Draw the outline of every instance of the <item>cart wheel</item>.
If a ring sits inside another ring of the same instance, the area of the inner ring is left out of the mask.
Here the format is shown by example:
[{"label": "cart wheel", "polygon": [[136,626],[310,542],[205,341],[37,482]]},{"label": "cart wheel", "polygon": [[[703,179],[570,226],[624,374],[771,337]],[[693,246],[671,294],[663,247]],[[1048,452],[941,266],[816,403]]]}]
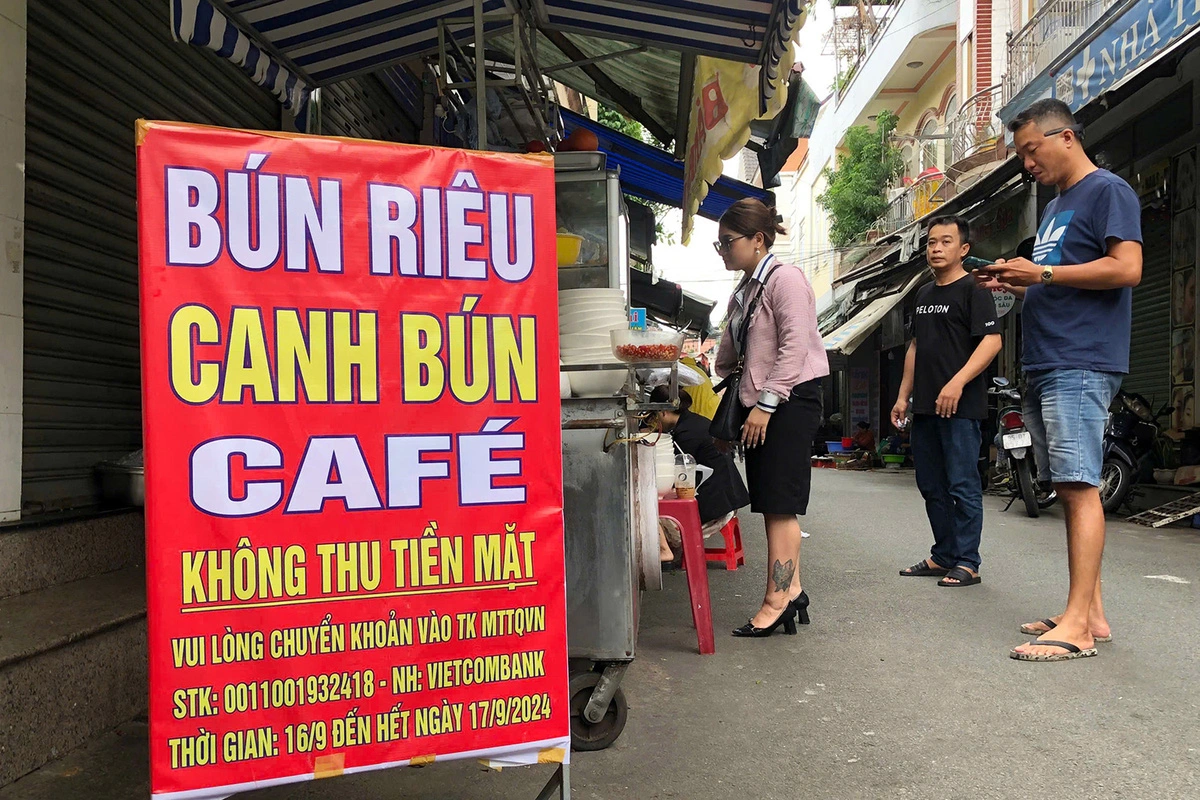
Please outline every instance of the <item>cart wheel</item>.
[{"label": "cart wheel", "polygon": [[614,696],[600,722],[593,724],[584,715],[584,710],[602,676],[595,671],[573,675],[569,684],[570,704],[569,702],[572,749],[578,751],[596,751],[605,749],[612,745],[622,732],[627,720],[628,706],[622,690],[618,687]]}]

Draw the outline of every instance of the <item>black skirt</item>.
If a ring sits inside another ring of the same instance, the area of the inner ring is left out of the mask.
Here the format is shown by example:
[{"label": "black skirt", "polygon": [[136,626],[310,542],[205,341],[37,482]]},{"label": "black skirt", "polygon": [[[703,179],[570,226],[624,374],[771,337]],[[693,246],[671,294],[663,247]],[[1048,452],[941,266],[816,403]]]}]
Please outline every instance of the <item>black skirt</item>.
[{"label": "black skirt", "polygon": [[756,513],[784,515],[802,515],[806,513],[810,496],[812,440],[822,421],[822,398],[819,378],[794,387],[789,399],[778,407],[768,425],[765,444],[745,451],[746,473],[752,511]]}]

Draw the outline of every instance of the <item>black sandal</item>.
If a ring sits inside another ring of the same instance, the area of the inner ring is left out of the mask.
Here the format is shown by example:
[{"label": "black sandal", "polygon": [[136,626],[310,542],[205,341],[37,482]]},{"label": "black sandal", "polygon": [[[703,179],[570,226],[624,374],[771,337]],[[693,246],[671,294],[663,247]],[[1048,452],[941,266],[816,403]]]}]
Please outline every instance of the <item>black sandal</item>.
[{"label": "black sandal", "polygon": [[904,570],[899,571],[900,576],[925,577],[941,577],[948,574],[949,569],[938,567],[930,567],[927,559],[922,561]]},{"label": "black sandal", "polygon": [[[960,566],[956,566],[948,571],[943,579],[938,581],[938,585],[942,587],[954,587],[971,586],[981,583],[981,577],[977,575],[973,575],[966,569]],[[958,582],[952,583],[945,582],[950,577]]]}]

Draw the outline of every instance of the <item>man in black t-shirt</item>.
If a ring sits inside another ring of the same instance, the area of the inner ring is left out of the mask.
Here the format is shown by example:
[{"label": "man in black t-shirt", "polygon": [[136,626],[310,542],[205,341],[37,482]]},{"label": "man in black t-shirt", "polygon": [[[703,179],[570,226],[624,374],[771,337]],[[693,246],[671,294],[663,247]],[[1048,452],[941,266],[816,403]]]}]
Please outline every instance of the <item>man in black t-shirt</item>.
[{"label": "man in black t-shirt", "polygon": [[991,292],[977,285],[961,263],[970,250],[968,221],[960,217],[938,217],[930,223],[926,257],[936,279],[918,290],[911,334],[899,395],[890,417],[897,428],[905,427],[911,393],[913,414],[911,444],[918,486],[924,498],[935,542],[929,558],[899,572],[905,576],[940,576],[939,586],[958,587],[979,584],[979,547],[983,520],[982,489],[977,464],[980,449],[981,423],[988,411],[984,372],[1003,346]]}]

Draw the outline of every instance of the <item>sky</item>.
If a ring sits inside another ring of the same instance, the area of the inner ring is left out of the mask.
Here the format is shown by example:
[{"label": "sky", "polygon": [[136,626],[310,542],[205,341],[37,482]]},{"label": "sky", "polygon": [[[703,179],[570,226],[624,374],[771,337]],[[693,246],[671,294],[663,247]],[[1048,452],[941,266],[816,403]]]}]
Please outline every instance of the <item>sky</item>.
[{"label": "sky", "polygon": [[[711,243],[717,239],[717,223],[702,217],[696,218],[690,244],[686,248],[679,243],[683,212],[673,208],[663,221],[663,229],[674,234],[675,244],[656,243],[653,249],[653,261],[661,278],[678,283],[691,293],[717,302],[713,316],[714,325],[723,318],[729,297],[739,278],[739,274],[727,272]],[[806,23],[799,33],[796,60],[804,65],[804,77],[819,97],[824,98],[831,90],[836,69],[833,56],[822,56],[824,36],[833,20],[833,9],[825,3],[815,3]],[[724,173],[732,177],[738,177],[739,157],[726,162]]]}]

